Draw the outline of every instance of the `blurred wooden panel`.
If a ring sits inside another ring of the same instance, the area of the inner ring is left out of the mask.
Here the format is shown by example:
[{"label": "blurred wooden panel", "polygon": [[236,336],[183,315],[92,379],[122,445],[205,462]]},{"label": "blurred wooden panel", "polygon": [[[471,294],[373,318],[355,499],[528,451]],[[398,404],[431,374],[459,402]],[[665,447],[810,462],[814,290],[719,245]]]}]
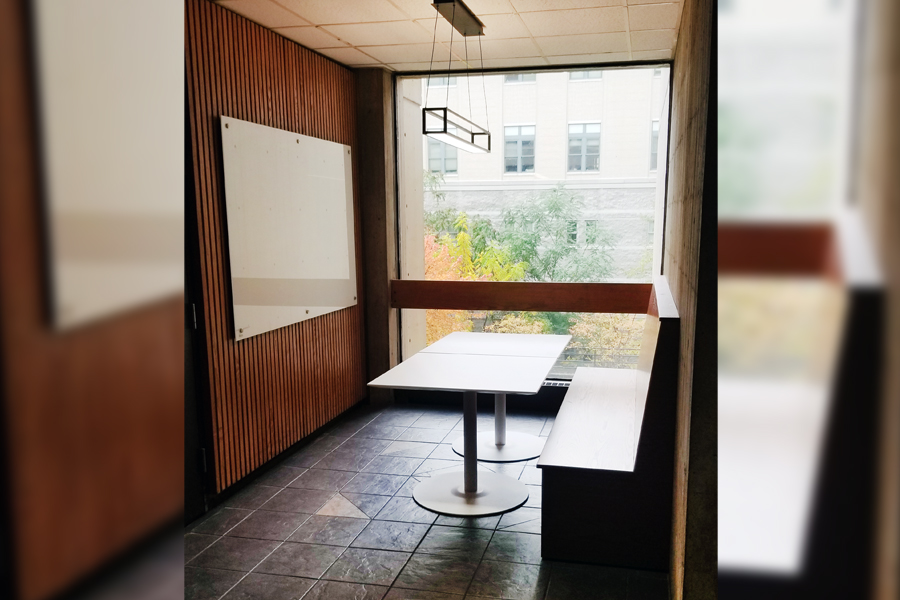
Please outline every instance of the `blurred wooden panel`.
[{"label": "blurred wooden panel", "polygon": [[[236,342],[233,327],[219,117],[223,115],[351,146],[356,170],[355,80],[351,71],[207,0],[189,0],[186,4],[186,71],[196,207],[200,284],[204,305],[198,309],[207,360],[210,423],[215,491],[220,492],[365,397],[362,304]],[[359,247],[358,188],[354,190],[357,265],[362,265]],[[361,268],[357,270],[357,289],[362,289]]]},{"label": "blurred wooden panel", "polygon": [[391,280],[391,299],[393,308],[418,308],[437,309],[547,311],[644,314],[647,310],[652,288],[652,284],[600,283],[569,283],[448,281]]},{"label": "blurred wooden panel", "polygon": [[835,267],[832,253],[833,233],[830,225],[823,223],[795,224],[781,223],[718,223],[718,272],[722,274],[745,275],[772,275],[821,276],[831,273]]}]

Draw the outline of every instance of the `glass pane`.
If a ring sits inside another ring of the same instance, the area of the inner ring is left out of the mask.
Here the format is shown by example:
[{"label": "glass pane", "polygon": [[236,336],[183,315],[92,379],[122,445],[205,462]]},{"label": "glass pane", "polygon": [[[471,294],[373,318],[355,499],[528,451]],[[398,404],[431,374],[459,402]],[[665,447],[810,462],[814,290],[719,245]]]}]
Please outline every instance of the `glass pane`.
[{"label": "glass pane", "polygon": [[599,169],[599,155],[587,155],[585,158],[585,170],[598,171]]},{"label": "glass pane", "polygon": [[513,136],[518,135],[519,127],[514,127],[508,126],[504,128],[505,135],[509,136]]},{"label": "glass pane", "polygon": [[567,221],[567,235],[569,243],[573,244],[577,242],[577,221]]},{"label": "glass pane", "polygon": [[534,156],[527,157],[529,156],[523,156],[522,161],[522,172],[534,172]]},{"label": "glass pane", "polygon": [[445,160],[445,172],[450,173],[457,173],[457,160],[449,158]]},{"label": "glass pane", "polygon": [[659,132],[659,122],[658,120],[654,120],[653,122],[652,120],[652,130],[655,134]]},{"label": "glass pane", "polygon": [[521,127],[520,128],[520,134],[524,136],[529,135],[533,136],[535,133],[535,127],[533,126],[523,126]]},{"label": "glass pane", "polygon": [[599,154],[600,150],[600,140],[596,138],[590,139],[590,138],[586,140],[586,152],[589,154]]},{"label": "glass pane", "polygon": [[457,154],[458,150],[456,147],[444,144],[445,157],[450,158],[457,158]]},{"label": "glass pane", "polygon": [[508,82],[517,82],[521,81],[521,75],[517,74],[510,74],[505,76],[505,81]]},{"label": "glass pane", "polygon": [[536,81],[536,74],[534,73],[528,73],[526,74],[522,74],[521,77],[521,81]]},{"label": "glass pane", "polygon": [[582,133],[584,128],[584,125],[578,124],[574,124],[576,125],[569,125],[568,128],[569,133]]},{"label": "glass pane", "polygon": [[570,72],[570,79],[574,80],[578,80],[586,78],[585,77],[586,72],[582,71],[572,71],[574,72]]},{"label": "glass pane", "polygon": [[569,154],[581,154],[582,150],[582,145],[583,141],[581,137],[577,138],[570,138],[569,143]]},{"label": "glass pane", "polygon": [[434,158],[429,160],[429,167],[432,172],[441,172],[441,158]]},{"label": "glass pane", "polygon": [[522,156],[534,156],[534,140],[523,140],[521,144],[522,152]]},{"label": "glass pane", "polygon": [[582,158],[580,154],[576,155],[570,155],[568,159],[568,171],[581,171]]},{"label": "glass pane", "polygon": [[507,141],[505,144],[505,157],[514,157],[518,156],[518,142],[514,141]]},{"label": "glass pane", "polygon": [[514,157],[509,157],[505,159],[505,172],[518,172],[518,158]]},{"label": "glass pane", "polygon": [[587,134],[588,133],[600,133],[600,124],[598,123],[596,124],[588,124],[585,126]]}]

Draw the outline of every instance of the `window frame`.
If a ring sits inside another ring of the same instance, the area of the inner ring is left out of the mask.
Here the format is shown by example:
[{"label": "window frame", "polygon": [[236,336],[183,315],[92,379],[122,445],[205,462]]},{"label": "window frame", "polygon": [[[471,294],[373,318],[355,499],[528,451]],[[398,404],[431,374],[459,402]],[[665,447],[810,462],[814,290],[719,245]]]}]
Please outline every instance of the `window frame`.
[{"label": "window frame", "polygon": [[[504,153],[503,174],[531,174],[535,173],[536,142],[536,124],[519,124],[517,125],[504,125]],[[517,144],[517,170],[513,171],[508,170],[507,162],[511,157],[507,155],[508,143],[514,140]],[[532,145],[531,164],[531,169],[526,171],[523,167],[523,142],[530,141]],[[527,135],[521,133],[523,127],[529,127],[533,129],[534,133]],[[507,130],[511,128],[518,128],[518,134],[510,136]]]}]

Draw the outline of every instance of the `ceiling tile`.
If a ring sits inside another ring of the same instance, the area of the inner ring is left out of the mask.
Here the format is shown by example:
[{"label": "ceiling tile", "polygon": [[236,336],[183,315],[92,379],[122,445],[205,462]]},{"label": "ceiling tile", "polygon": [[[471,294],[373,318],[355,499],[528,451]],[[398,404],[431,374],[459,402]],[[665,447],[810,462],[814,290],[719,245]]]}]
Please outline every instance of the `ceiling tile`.
[{"label": "ceiling tile", "polygon": [[[423,44],[396,45],[384,46],[372,46],[361,48],[368,54],[385,63],[416,62],[431,62],[432,44]],[[445,69],[450,56],[449,50],[443,45],[439,43],[435,46],[433,59],[437,68],[441,63]]]},{"label": "ceiling tile", "polygon": [[433,6],[431,0],[388,0],[407,15],[411,19],[426,19],[433,18],[437,12]]},{"label": "ceiling tile", "polygon": [[408,20],[395,22],[328,25],[321,27],[325,30],[353,46],[366,46],[389,45],[421,43],[430,43],[432,38],[424,29],[413,22]]},{"label": "ceiling tile", "polygon": [[279,0],[283,5],[315,25],[391,21],[408,19],[406,15],[387,0]]},{"label": "ceiling tile", "polygon": [[465,3],[469,8],[479,19],[484,15],[492,14],[513,13],[515,11],[509,0],[465,0]]},{"label": "ceiling tile", "polygon": [[[388,63],[389,66],[395,70],[402,72],[429,72],[430,63],[426,62],[399,62],[395,63]],[[463,61],[453,61],[450,68],[454,71],[462,71],[468,68]],[[447,64],[445,61],[439,68],[434,64],[431,71],[435,76],[439,76],[441,72],[446,72]]]},{"label": "ceiling tile", "polygon": [[[507,39],[529,37],[530,33],[518,15],[512,14],[484,15],[481,19],[485,26],[485,35],[483,39]],[[444,42],[449,42],[452,31],[454,44],[462,39],[458,32],[454,30],[446,19],[439,18],[435,27],[435,18],[417,20],[416,22],[428,32],[429,36],[436,35],[438,40]],[[468,42],[471,48],[477,48],[478,39],[470,37]]]},{"label": "ceiling tile", "polygon": [[[517,11],[522,12],[541,11],[603,7],[610,6],[620,6],[626,4],[625,0],[510,0]],[[657,2],[660,0],[653,0]]]},{"label": "ceiling tile", "polygon": [[652,4],[628,7],[629,31],[648,30],[673,29],[677,26],[681,5],[676,3],[670,3],[666,4]]},{"label": "ceiling tile", "polygon": [[306,27],[298,27],[278,28],[272,29],[277,33],[302,45],[308,48],[313,49],[340,47],[347,47],[346,43],[339,40],[332,35],[317,27],[308,26]]},{"label": "ceiling tile", "polygon": [[672,57],[672,50],[653,50],[649,51],[632,52],[632,56],[634,60],[670,60]]},{"label": "ceiling tile", "polygon": [[667,30],[639,31],[631,32],[631,48],[633,52],[649,50],[670,50],[674,47],[675,37],[675,29],[669,29]]},{"label": "ceiling tile", "polygon": [[484,60],[509,58],[530,57],[541,56],[541,51],[531,38],[519,38],[521,39],[499,40],[492,40],[484,39],[482,43],[484,56]]},{"label": "ceiling tile", "polygon": [[359,65],[370,65],[377,64],[380,62],[354,48],[345,47],[343,48],[319,49],[318,52],[343,64],[352,66]]},{"label": "ceiling tile", "polygon": [[566,35],[626,31],[626,7],[610,7],[606,8],[583,9],[520,13],[523,20],[528,28],[534,36],[561,36]]},{"label": "ceiling tile", "polygon": [[543,51],[544,55],[548,57],[555,55],[598,54],[614,52],[628,52],[627,34],[623,32],[616,33],[589,34],[566,36],[540,37],[534,39]]},{"label": "ceiling tile", "polygon": [[218,2],[220,6],[237,13],[267,28],[295,26],[310,25],[307,21],[269,0],[229,0]]},{"label": "ceiling tile", "polygon": [[548,61],[552,64],[557,65],[583,64],[626,61],[630,58],[628,52],[611,52],[613,53],[590,54],[559,56],[552,56],[548,57]]}]

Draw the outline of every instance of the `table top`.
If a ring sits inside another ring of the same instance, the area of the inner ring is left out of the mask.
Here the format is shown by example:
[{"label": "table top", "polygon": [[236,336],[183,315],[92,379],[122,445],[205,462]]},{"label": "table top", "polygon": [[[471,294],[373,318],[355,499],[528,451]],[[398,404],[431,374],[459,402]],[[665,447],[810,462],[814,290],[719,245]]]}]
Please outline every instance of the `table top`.
[{"label": "table top", "polygon": [[466,354],[447,354],[430,352],[419,352],[369,383],[372,387],[450,391],[474,391],[486,393],[536,394],[540,389],[546,376],[555,363],[557,357],[505,356]]},{"label": "table top", "polygon": [[571,339],[570,335],[524,334],[500,333],[483,333],[455,332],[446,336],[422,350],[421,353],[460,354],[504,356],[515,357],[539,357],[556,359],[565,348]]}]

